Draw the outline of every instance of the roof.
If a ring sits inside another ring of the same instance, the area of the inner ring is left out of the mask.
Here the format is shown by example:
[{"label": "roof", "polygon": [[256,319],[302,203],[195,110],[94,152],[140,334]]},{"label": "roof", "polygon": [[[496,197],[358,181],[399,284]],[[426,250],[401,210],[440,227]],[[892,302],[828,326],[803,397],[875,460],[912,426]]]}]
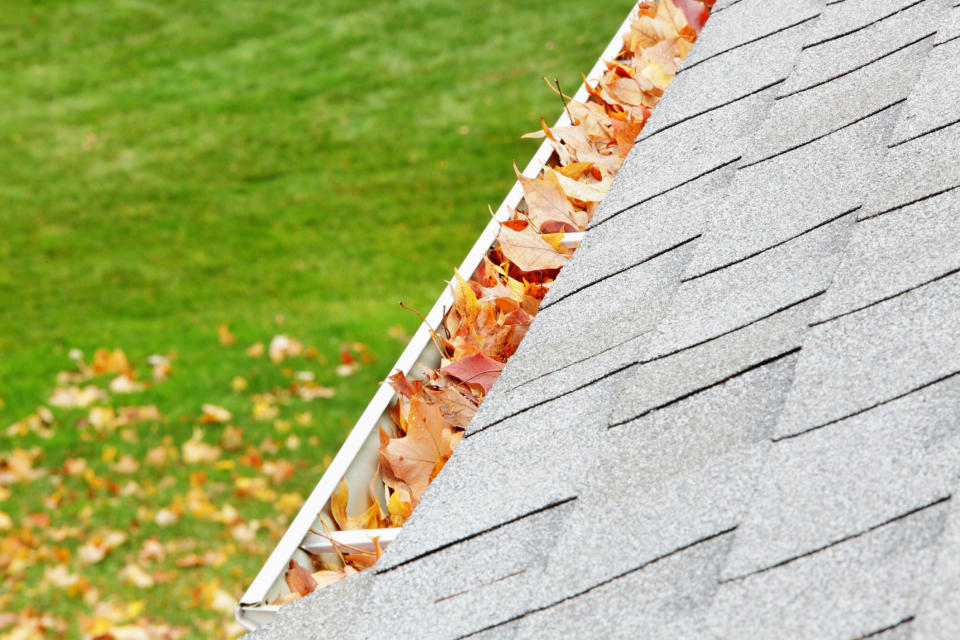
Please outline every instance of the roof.
[{"label": "roof", "polygon": [[[249,636],[252,640],[322,638],[749,637],[960,638],[960,503],[953,499],[960,476],[960,10],[957,0],[722,0],[642,134],[523,342],[478,411],[460,447],[377,566],[282,608],[277,622]],[[650,157],[660,159],[657,174],[646,169]]]}]

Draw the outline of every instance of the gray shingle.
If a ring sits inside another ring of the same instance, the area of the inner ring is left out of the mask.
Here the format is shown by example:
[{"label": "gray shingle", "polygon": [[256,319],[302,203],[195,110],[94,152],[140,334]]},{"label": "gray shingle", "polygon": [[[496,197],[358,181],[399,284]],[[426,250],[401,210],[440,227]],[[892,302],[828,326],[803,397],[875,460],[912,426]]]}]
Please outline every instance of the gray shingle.
[{"label": "gray shingle", "polygon": [[956,378],[819,431],[776,443],[769,454],[750,513],[737,532],[737,540],[724,571],[725,578],[746,574],[850,535],[950,493],[960,464],[960,378]]},{"label": "gray shingle", "polygon": [[935,41],[939,44],[960,38],[960,4],[955,0],[941,0],[952,9],[948,18],[938,31]]},{"label": "gray shingle", "polygon": [[531,638],[637,638],[642,636],[650,621],[690,615],[690,610],[710,600],[716,588],[717,577],[730,540],[730,535],[716,537],[653,563],[641,569],[556,605],[524,617],[520,622],[516,637]]},{"label": "gray shingle", "polygon": [[744,155],[742,163],[747,164],[784,152],[800,143],[815,139],[855,122],[907,96],[920,73],[933,45],[927,40],[915,44],[875,63],[831,82],[801,93],[776,101],[760,131]]},{"label": "gray shingle", "polygon": [[[755,44],[738,48],[701,64],[678,77],[666,93],[647,124],[640,140],[621,168],[621,173],[631,178],[616,180],[591,221],[591,227],[603,222],[610,216],[692,180],[704,172],[736,157],[737,140],[747,128],[755,127],[770,103],[770,91],[761,91],[786,77],[811,21],[780,32]],[[694,52],[702,47],[729,48],[733,34],[716,33],[711,25],[696,44]],[[771,33],[786,25],[778,12],[763,11],[758,14]],[[683,161],[670,162],[670,158],[685,155],[688,149],[698,150],[700,161],[689,166]],[[652,173],[646,169],[650,154],[662,159],[662,172]],[[814,13],[822,1],[792,3]],[[715,130],[723,135],[716,148],[704,144],[704,140],[714,138]],[[658,136],[669,132],[673,147],[658,142]],[[756,4],[756,0],[745,0],[736,6]],[[708,167],[712,158],[717,164]]]},{"label": "gray shingle", "polygon": [[586,235],[572,258],[564,268],[564,276],[555,282],[544,303],[544,309],[585,286],[642,262],[699,234],[702,230],[706,216],[704,200],[709,199],[729,182],[734,170],[731,166],[653,200],[625,211],[592,228],[590,233]]},{"label": "gray shingle", "polygon": [[655,326],[672,296],[682,270],[692,252],[693,243],[687,243],[665,253],[658,247],[653,257],[635,267],[592,284],[576,294],[542,310],[537,317],[537,328],[528,333],[516,355],[521,365],[507,365],[514,369],[522,369],[529,375],[540,375],[602,351],[622,341],[623,337],[641,333]]},{"label": "gray shingle", "polygon": [[[573,392],[633,365],[644,350],[649,333],[642,333],[624,343],[575,363],[540,376],[526,377],[525,381],[513,384],[512,379],[500,387],[495,396],[496,402],[483,402],[468,430],[472,432],[500,422],[513,415]],[[525,372],[520,368],[517,379],[521,379]]]},{"label": "gray shingle", "polygon": [[[736,526],[744,516],[768,445],[766,438],[789,385],[793,360],[785,358],[635,422],[600,434],[599,450],[567,526],[577,535],[563,536],[554,547],[543,583],[559,599],[702,538]],[[570,561],[582,557],[591,558],[588,563]]]},{"label": "gray shingle", "polygon": [[928,132],[951,124],[960,128],[960,86],[960,70],[956,64],[957,54],[960,49],[960,39],[934,48],[927,61],[923,73],[910,99],[904,108],[903,117],[892,136],[891,144],[896,144],[919,137]]},{"label": "gray shingle", "polygon": [[763,42],[769,39],[773,33],[795,24],[815,18],[822,10],[824,2],[811,0],[790,1],[780,0],[744,0],[714,15],[710,23],[710,29],[705,31],[704,36],[690,53],[683,64],[683,68],[687,70],[702,64],[707,60],[723,55],[727,51],[745,47],[752,42]]},{"label": "gray shingle", "polygon": [[869,219],[859,223],[847,249],[844,261],[822,303],[816,316],[817,320],[824,320],[859,309],[883,299],[900,294],[916,286],[942,276],[960,267],[960,189],[918,203],[889,214]]},{"label": "gray shingle", "polygon": [[705,273],[806,232],[861,205],[869,183],[868,177],[884,152],[883,142],[895,123],[898,109],[894,107],[814,142],[761,163],[742,168],[731,185],[728,196],[721,202],[701,243],[701,249],[687,267],[688,278]]},{"label": "gray shingle", "polygon": [[[519,614],[542,603],[541,590],[536,589],[534,578],[574,505],[569,502],[431,554],[378,575],[367,598],[392,613],[390,623],[381,637],[453,638],[468,633],[501,616],[508,617]],[[390,556],[384,556],[379,571],[392,567]]]},{"label": "gray shingle", "polygon": [[656,343],[644,357],[654,357],[695,343],[737,328],[822,291],[828,286],[854,224],[851,216],[846,216],[805,235],[726,268],[686,282],[677,292],[669,314],[658,327]]},{"label": "gray shingle", "polygon": [[[940,0],[926,0],[859,31],[805,49],[789,79],[782,86],[780,95],[785,96],[826,82],[867,65],[875,63],[921,39],[929,36],[932,45],[933,36],[946,17],[945,8]],[[833,28],[825,25],[837,24],[838,17],[849,12],[859,15],[862,3],[844,2],[828,6],[820,22],[825,38]],[[811,45],[823,39],[813,36],[807,44]],[[890,6],[886,1],[875,5]],[[862,24],[871,23],[869,19]]]},{"label": "gray shingle", "polygon": [[628,385],[618,397],[609,418],[611,425],[630,420],[676,398],[713,384],[779,354],[787,352],[800,345],[814,301],[808,301],[755,324],[717,339],[667,357],[651,361],[637,368],[633,374],[636,382]]},{"label": "gray shingle", "polygon": [[856,30],[861,29],[879,20],[890,19],[891,15],[909,8],[924,0],[885,0],[881,2],[874,0],[844,0],[827,5],[823,13],[823,18],[816,26],[811,35],[810,44],[837,38]]},{"label": "gray shingle", "polygon": [[958,503],[955,499],[951,504],[943,536],[940,541],[934,570],[929,574],[926,586],[926,593],[917,612],[915,622],[911,625],[912,637],[917,640],[934,640],[960,637],[960,511]]},{"label": "gray shingle", "polygon": [[722,584],[708,612],[703,615],[669,621],[661,627],[647,629],[646,637],[751,638],[854,638],[897,623],[914,614],[920,599],[918,589],[934,563],[937,539],[941,531],[946,505],[942,503],[776,568],[746,578]]},{"label": "gray shingle", "polygon": [[[389,563],[400,562],[447,543],[473,534],[575,494],[593,460],[598,444],[598,434],[606,425],[594,407],[610,405],[610,395],[622,388],[623,380],[621,375],[609,377],[584,389],[540,406],[466,438],[455,455],[425,493],[424,499],[388,551]],[[576,459],[569,459],[572,451],[577,451]]]},{"label": "gray shingle", "polygon": [[960,369],[960,332],[944,331],[956,318],[956,302],[960,293],[960,275],[937,282],[857,313],[810,329],[797,370],[797,378],[775,436],[786,436],[824,425],[891,399]]},{"label": "gray shingle", "polygon": [[960,185],[960,128],[955,126],[946,128],[891,148],[885,158],[882,171],[872,183],[872,191],[860,215],[861,219],[889,211]]}]

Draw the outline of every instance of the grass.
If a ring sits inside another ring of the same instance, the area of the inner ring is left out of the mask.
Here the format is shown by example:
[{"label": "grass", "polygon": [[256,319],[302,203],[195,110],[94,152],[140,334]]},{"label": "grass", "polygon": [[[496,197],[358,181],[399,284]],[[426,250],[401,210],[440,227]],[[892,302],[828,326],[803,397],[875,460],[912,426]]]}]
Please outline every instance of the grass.
[{"label": "grass", "polygon": [[[145,612],[190,629],[189,638],[211,637],[227,614],[197,585],[213,585],[239,597],[290,516],[270,501],[235,494],[236,478],[263,476],[263,471],[239,460],[247,449],[223,454],[238,463],[233,470],[175,463],[142,469],[132,479],[143,491],[125,498],[60,470],[67,458],[85,458],[98,477],[128,482],[109,469],[108,448],[140,457],[166,439],[177,448],[194,432],[203,402],[230,408],[248,446],[295,463],[298,472],[272,489],[306,496],[403,346],[387,330],[397,325],[410,334],[419,321],[396,302],[427,310],[488,219],[487,203],[496,207],[513,181],[510,161],[523,164],[536,147],[518,136],[555,117],[562,106],[539,78],[557,76],[567,92],[576,87],[631,6],[619,0],[585,3],[414,0],[394,2],[203,1],[1,1],[0,8],[0,349],[0,430],[47,403],[58,371],[69,368],[68,350],[121,347],[134,361],[176,350],[171,379],[111,404],[156,404],[166,418],[131,430],[97,433],[76,424],[86,411],[57,411],[53,438],[0,434],[0,450],[39,446],[44,477],[11,485],[12,495],[0,507],[14,522],[4,536],[34,536],[37,547],[62,550],[56,560],[90,580],[89,588],[73,592],[45,584],[42,571],[56,562],[39,556],[17,571],[5,566],[0,610],[16,611],[28,605],[70,621],[68,637],[80,636],[77,612],[91,613],[97,601],[146,601]],[[293,427],[303,444],[293,451],[282,446],[289,433],[251,417],[252,400],[230,388],[235,375],[248,379],[251,392],[286,385],[286,365],[309,370],[338,391],[335,398],[285,406],[280,418],[311,410],[313,424]],[[192,478],[218,507],[229,501],[246,519],[263,522],[254,542],[240,544],[222,524],[188,513],[175,525],[160,528],[143,515],[186,496]],[[172,549],[152,570],[171,573],[155,586],[137,590],[116,576],[152,534]],[[279,365],[246,356],[243,346],[287,333],[317,347],[318,356]],[[81,568],[76,551],[91,532],[106,527],[128,530],[130,538],[98,564]],[[229,559],[219,567],[171,570],[173,557],[190,546],[226,550]],[[332,372],[342,344],[364,342],[374,359],[348,379]],[[80,524],[82,534],[55,542],[44,531]],[[219,345],[215,327],[227,322],[238,340],[232,348]],[[223,426],[203,426],[207,442],[218,442]],[[42,528],[28,516],[45,511],[52,521]],[[57,490],[63,495],[56,506],[42,500]]]}]

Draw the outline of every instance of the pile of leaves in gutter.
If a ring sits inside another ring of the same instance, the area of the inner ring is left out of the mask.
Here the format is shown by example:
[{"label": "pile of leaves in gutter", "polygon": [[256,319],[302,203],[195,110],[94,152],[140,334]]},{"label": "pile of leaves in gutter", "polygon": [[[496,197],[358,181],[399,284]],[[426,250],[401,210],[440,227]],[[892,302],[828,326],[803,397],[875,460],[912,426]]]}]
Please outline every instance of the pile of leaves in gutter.
[{"label": "pile of leaves in gutter", "polygon": [[[329,530],[363,530],[402,526],[462,438],[464,430],[504,366],[519,345],[550,286],[574,251],[563,244],[564,234],[584,230],[646,122],[708,18],[714,0],[659,0],[639,3],[622,48],[595,87],[587,86],[590,98],[585,104],[561,96],[572,124],[551,129],[541,120],[542,129],[523,137],[549,139],[555,153],[536,179],[524,176],[514,167],[524,192],[524,200],[508,221],[502,222],[497,240],[469,280],[457,272],[453,283],[454,301],[433,341],[441,356],[441,367],[424,370],[422,379],[411,380],[399,371],[388,379],[398,397],[390,412],[394,433],[380,429],[379,473],[386,510],[376,496],[377,478],[370,483],[364,512],[348,517],[349,486],[343,480],[331,499]],[[286,603],[374,564],[381,554],[379,542],[374,538],[374,550],[347,549],[314,558],[314,572],[291,560],[285,579],[291,592],[280,596],[274,603]]]}]

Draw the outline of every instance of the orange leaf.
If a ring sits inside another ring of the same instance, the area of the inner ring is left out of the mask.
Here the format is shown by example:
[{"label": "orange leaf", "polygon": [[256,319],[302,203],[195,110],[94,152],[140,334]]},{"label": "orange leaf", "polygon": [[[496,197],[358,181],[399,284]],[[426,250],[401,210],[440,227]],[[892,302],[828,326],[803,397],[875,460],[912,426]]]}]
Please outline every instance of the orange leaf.
[{"label": "orange leaf", "polygon": [[400,395],[410,398],[418,394],[424,384],[419,380],[410,381],[399,369],[395,373],[388,378],[389,385]]},{"label": "orange leaf", "polygon": [[472,356],[465,358],[441,368],[443,372],[453,376],[465,383],[476,384],[482,387],[485,393],[489,391],[503,368],[504,364],[490,358],[481,352]]},{"label": "orange leaf", "polygon": [[309,594],[317,588],[318,584],[310,572],[295,561],[291,559],[289,567],[285,575],[286,582],[291,591],[298,593],[302,596]]},{"label": "orange leaf", "polygon": [[417,502],[430,481],[434,469],[438,462],[447,458],[452,453],[451,444],[452,430],[446,426],[438,407],[430,405],[416,397],[411,399],[407,433],[403,438],[390,439],[386,446],[380,448],[381,471],[386,484],[394,488],[409,487],[412,496]]},{"label": "orange leaf", "polygon": [[523,189],[529,217],[538,228],[546,221],[553,220],[570,223],[579,228],[583,228],[587,221],[583,215],[577,211],[569,201],[560,185],[557,181],[555,172],[545,171],[541,178],[531,179],[523,175],[513,166]]},{"label": "orange leaf", "polygon": [[532,229],[528,228],[521,232],[514,231],[508,228],[502,227],[498,236],[500,247],[505,257],[523,271],[534,271],[548,269],[555,269],[563,267],[568,260],[567,256],[560,254],[551,245],[540,238]]},{"label": "orange leaf", "polygon": [[334,520],[340,530],[345,530],[348,524],[347,507],[349,499],[349,489],[346,481],[342,479],[330,499],[330,509]]}]

